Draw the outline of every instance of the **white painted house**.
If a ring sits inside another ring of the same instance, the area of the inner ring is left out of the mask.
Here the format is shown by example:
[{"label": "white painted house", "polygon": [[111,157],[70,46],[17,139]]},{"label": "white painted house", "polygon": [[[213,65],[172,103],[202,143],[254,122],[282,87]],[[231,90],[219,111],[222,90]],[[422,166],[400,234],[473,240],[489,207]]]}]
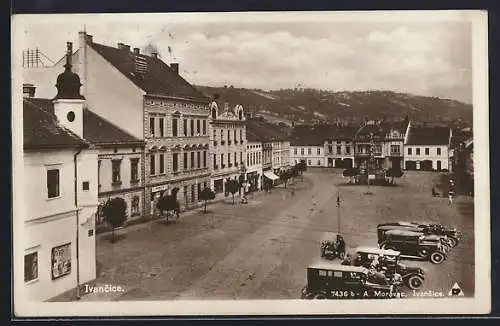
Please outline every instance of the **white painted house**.
[{"label": "white painted house", "polygon": [[404,169],[409,170],[439,171],[450,169],[450,157],[449,152],[452,134],[451,130],[449,127],[420,124],[410,121],[405,137],[404,144]]},{"label": "white painted house", "polygon": [[96,259],[94,217],[98,203],[97,150],[83,139],[83,108],[84,98],[79,94],[80,84],[79,77],[71,71],[71,65],[67,63],[65,71],[58,76],[57,81],[58,92],[53,101],[52,109],[41,108],[27,98],[23,100],[24,151],[23,155],[24,165],[22,174],[24,178],[24,227],[22,241],[24,260],[24,281],[16,278],[16,282],[23,282],[25,286],[15,287],[21,289],[20,297],[28,300],[43,301],[73,289],[78,285],[96,279]]}]

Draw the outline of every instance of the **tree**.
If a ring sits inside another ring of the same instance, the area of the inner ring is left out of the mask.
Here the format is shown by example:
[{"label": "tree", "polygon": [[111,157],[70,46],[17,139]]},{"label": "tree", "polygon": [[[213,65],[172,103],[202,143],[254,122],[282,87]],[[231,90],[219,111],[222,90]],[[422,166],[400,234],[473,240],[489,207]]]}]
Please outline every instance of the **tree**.
[{"label": "tree", "polygon": [[353,183],[353,178],[359,174],[359,170],[356,168],[349,168],[343,171],[343,176],[345,177],[349,177],[350,179],[349,183]]},{"label": "tree", "polygon": [[394,178],[399,178],[403,176],[403,171],[398,167],[392,167],[386,172],[386,176],[391,178],[391,184],[394,184]]},{"label": "tree", "polygon": [[112,230],[112,242],[115,243],[115,229],[123,225],[126,220],[126,215],[127,203],[123,198],[119,197],[114,197],[116,198],[109,199],[104,205],[102,209],[102,213],[106,222],[111,226]]},{"label": "tree", "polygon": [[287,187],[287,183],[291,176],[291,175],[290,171],[283,171],[281,172],[279,178],[280,176],[281,181],[283,181],[285,189]]},{"label": "tree", "polygon": [[231,179],[226,182],[226,192],[231,194],[232,195],[233,205],[234,203],[234,196],[240,189],[240,185],[238,181],[238,180]]},{"label": "tree", "polygon": [[297,168],[299,173],[300,173],[301,177],[302,181],[303,179],[303,171],[304,173],[307,169],[307,165],[306,162],[302,160],[298,163],[296,165]]},{"label": "tree", "polygon": [[210,187],[205,187],[199,194],[199,198],[204,201],[204,213],[206,213],[207,201],[215,199],[215,194]]},{"label": "tree", "polygon": [[177,194],[179,190],[179,188],[175,187],[172,191],[171,195],[165,195],[161,197],[160,198],[157,203],[156,207],[160,210],[160,214],[163,216],[165,210],[168,214],[168,211],[173,211],[176,213],[177,217],[179,217],[180,211],[180,204],[178,200],[177,199]]}]

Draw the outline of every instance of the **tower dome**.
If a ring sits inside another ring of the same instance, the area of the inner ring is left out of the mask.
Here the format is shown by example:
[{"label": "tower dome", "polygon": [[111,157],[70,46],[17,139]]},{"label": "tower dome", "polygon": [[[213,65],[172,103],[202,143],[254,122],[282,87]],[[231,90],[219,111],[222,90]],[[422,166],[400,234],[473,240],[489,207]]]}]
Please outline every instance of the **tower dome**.
[{"label": "tower dome", "polygon": [[57,80],[56,87],[58,92],[55,99],[85,99],[80,93],[80,89],[81,85],[80,78],[77,74],[71,71],[72,65],[71,66],[72,47],[72,43],[67,41],[67,51],[66,58],[65,71],[58,75]]}]

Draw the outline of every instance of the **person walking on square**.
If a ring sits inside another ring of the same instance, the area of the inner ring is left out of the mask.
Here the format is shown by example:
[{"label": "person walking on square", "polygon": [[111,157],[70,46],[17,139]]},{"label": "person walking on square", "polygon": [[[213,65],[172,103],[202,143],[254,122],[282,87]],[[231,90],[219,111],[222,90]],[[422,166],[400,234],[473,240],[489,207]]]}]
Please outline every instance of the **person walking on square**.
[{"label": "person walking on square", "polygon": [[345,242],[342,236],[341,235],[337,235],[336,242],[337,251],[340,259],[344,259],[346,250],[345,246],[346,246]]},{"label": "person walking on square", "polygon": [[453,180],[450,180],[450,183],[448,195],[449,202],[448,200],[448,205],[452,205],[453,204],[453,200],[455,193],[455,188]]}]

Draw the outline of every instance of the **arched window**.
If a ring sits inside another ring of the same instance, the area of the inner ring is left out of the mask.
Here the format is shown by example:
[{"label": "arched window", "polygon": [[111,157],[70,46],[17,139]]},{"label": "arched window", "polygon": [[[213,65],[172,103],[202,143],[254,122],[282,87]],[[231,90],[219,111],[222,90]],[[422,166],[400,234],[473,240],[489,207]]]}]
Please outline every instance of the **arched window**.
[{"label": "arched window", "polygon": [[238,113],[238,119],[241,120],[242,120],[243,116],[243,114],[242,110],[239,110]]},{"label": "arched window", "polygon": [[212,119],[216,119],[217,117],[217,112],[215,107],[213,107],[212,110]]}]

